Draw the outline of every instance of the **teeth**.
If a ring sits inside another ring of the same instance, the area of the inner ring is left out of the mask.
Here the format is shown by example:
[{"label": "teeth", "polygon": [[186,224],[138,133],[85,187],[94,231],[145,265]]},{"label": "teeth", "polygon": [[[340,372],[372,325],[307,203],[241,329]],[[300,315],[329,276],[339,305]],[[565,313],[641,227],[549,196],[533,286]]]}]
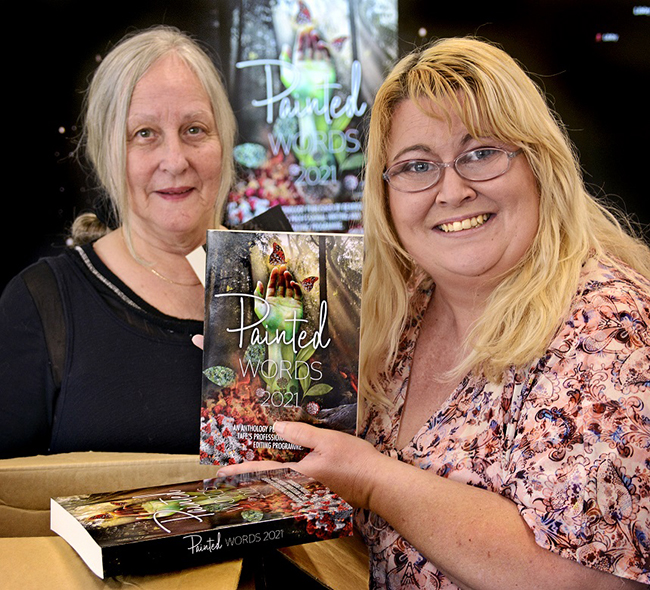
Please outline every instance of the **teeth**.
[{"label": "teeth", "polygon": [[488,220],[491,214],[482,214],[475,217],[465,219],[461,221],[456,221],[452,223],[445,223],[438,226],[442,231],[447,233],[460,231],[480,226]]}]

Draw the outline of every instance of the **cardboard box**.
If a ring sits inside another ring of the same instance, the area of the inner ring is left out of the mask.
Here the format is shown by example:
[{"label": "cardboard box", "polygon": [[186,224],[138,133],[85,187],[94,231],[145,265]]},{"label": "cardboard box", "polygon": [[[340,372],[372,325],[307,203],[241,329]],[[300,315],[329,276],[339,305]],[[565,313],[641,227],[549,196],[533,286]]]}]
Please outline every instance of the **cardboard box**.
[{"label": "cardboard box", "polygon": [[48,536],[53,535],[49,527],[49,505],[51,497],[89,493],[158,485],[214,477],[216,473],[216,467],[199,465],[197,455],[150,454],[142,453],[111,453],[77,452],[56,455],[15,458],[0,460],[0,537]]},{"label": "cardboard box", "polygon": [[[65,541],[52,533],[49,528],[49,503],[51,497],[151,486],[214,477],[217,469],[213,466],[200,465],[195,455],[86,452],[0,460],[0,577],[3,589],[14,590],[41,588],[80,590],[106,588],[106,583],[95,576]],[[291,578],[290,571],[293,567],[313,581],[314,587],[335,590],[366,590],[368,586],[368,559],[365,547],[359,536],[288,547],[265,557],[277,566],[268,571],[268,575]],[[109,581],[110,588],[135,587],[151,590],[176,590],[206,587],[217,590],[255,590],[260,573],[255,564],[242,573],[242,559],[154,576],[122,576]],[[284,588],[277,580],[270,579],[261,586],[265,588]]]},{"label": "cardboard box", "polygon": [[242,560],[235,560],[161,575],[143,576],[119,576],[105,581],[95,576],[69,545],[62,538],[58,537],[36,537],[0,538],[0,575],[3,590],[27,590],[45,588],[56,590],[87,590],[111,588],[140,588],[144,590],[188,590],[196,588],[208,588],[216,590],[237,590],[242,566]]}]

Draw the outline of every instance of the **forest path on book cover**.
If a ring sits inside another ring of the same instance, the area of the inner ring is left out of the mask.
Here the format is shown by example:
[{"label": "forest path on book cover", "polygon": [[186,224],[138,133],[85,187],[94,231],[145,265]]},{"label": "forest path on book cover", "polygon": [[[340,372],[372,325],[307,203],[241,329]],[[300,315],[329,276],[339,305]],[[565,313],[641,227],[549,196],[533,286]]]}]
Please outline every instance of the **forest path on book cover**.
[{"label": "forest path on book cover", "polygon": [[281,440],[273,433],[272,424],[278,420],[298,420],[351,433],[356,432],[360,303],[363,240],[361,235],[226,231],[210,231],[208,238],[208,253],[206,295],[206,326],[204,356],[204,380],[201,420],[201,462],[222,464],[265,459],[292,461],[304,456],[304,450]]}]

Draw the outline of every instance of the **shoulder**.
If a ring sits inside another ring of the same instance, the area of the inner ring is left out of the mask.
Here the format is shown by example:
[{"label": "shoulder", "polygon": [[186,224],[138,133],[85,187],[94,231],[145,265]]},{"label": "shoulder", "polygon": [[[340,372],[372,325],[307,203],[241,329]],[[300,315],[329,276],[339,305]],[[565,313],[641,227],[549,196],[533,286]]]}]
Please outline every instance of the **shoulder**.
[{"label": "shoulder", "polygon": [[593,305],[604,304],[611,302],[621,307],[636,308],[646,318],[650,318],[650,281],[631,268],[621,263],[613,261],[590,259],[584,265],[578,290],[574,301],[578,303],[588,303]]},{"label": "shoulder", "polygon": [[10,281],[4,290],[0,299],[0,316],[3,321],[3,329],[15,330],[17,334],[22,335],[47,329],[54,333],[62,333],[64,329],[63,311],[65,307],[65,290],[69,287],[73,266],[73,253],[67,249],[57,256],[44,257],[24,269]]},{"label": "shoulder", "polygon": [[643,434],[650,419],[650,405],[646,401],[650,386],[650,286],[647,280],[632,269],[613,261],[591,259],[585,265],[571,307],[527,393],[522,399],[511,458],[515,465],[511,472],[518,474],[513,497],[539,544],[568,558],[622,576],[647,579],[647,565],[638,538],[648,534],[647,486],[644,480],[647,442]]},{"label": "shoulder", "polygon": [[614,265],[605,261],[589,260],[584,266],[579,287],[572,301],[570,310],[559,335],[563,338],[591,339],[591,345],[596,345],[595,338],[603,345],[614,341],[633,349],[650,345],[650,282],[630,268],[621,264]]},{"label": "shoulder", "polygon": [[568,313],[550,345],[542,365],[542,373],[552,382],[584,392],[591,390],[598,399],[633,396],[650,391],[650,287],[647,280],[628,267],[592,260],[585,265],[580,285]]},{"label": "shoulder", "polygon": [[70,257],[71,253],[67,250],[56,256],[52,256],[44,257],[24,268],[21,272],[11,279],[2,293],[2,297],[4,301],[17,297],[22,298],[27,290],[33,297],[35,293],[42,293],[47,296],[53,291],[57,290],[56,276],[66,273],[66,270],[70,268]]}]

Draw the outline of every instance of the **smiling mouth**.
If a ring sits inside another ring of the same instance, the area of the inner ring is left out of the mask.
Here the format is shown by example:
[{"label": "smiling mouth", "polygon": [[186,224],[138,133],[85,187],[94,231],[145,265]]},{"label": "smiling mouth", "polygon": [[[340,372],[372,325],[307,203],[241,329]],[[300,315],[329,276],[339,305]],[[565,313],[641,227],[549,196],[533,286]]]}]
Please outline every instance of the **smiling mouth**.
[{"label": "smiling mouth", "polygon": [[444,223],[437,226],[437,228],[446,233],[458,232],[478,227],[484,224],[491,216],[491,214],[483,214],[473,217],[464,219],[461,221],[456,221],[449,223]]},{"label": "smiling mouth", "polygon": [[184,196],[190,193],[193,189],[190,187],[179,187],[177,188],[172,188],[164,189],[157,191],[161,196],[169,197],[179,197]]}]

